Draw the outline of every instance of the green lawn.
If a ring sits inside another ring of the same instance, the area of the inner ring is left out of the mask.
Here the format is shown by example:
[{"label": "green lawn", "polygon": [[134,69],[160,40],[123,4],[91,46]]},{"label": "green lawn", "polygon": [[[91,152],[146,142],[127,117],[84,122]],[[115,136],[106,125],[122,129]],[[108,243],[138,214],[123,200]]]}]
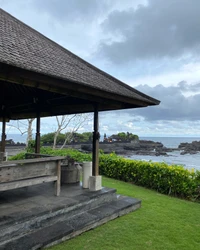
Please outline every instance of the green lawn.
[{"label": "green lawn", "polygon": [[79,250],[83,249],[90,250],[121,250],[125,249],[130,250],[143,250],[147,249],[160,250],[176,249],[185,250],[200,250],[200,204],[165,196],[150,190],[127,183],[103,177],[103,186],[114,188],[116,188],[118,193],[129,196],[141,199],[142,201],[142,207],[138,210],[107,223],[93,230],[87,232],[75,238],[58,245],[49,249],[54,250],[63,250],[67,249],[74,250]]}]

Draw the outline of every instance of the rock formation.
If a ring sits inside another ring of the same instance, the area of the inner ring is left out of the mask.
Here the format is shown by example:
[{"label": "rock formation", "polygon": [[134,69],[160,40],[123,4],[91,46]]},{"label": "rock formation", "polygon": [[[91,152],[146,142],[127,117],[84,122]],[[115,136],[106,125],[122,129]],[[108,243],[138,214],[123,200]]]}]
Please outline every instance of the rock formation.
[{"label": "rock formation", "polygon": [[200,141],[194,141],[191,143],[181,143],[178,148],[180,148],[178,149],[183,151],[180,153],[181,155],[188,154],[195,154],[199,152],[200,152]]}]

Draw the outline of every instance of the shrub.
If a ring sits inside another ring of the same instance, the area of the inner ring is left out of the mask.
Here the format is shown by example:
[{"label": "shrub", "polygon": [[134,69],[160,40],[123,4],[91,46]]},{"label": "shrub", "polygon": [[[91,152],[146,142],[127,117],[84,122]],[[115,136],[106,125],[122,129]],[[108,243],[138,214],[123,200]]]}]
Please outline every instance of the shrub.
[{"label": "shrub", "polygon": [[29,140],[28,143],[27,149],[26,147],[27,152],[32,153],[35,151],[35,140]]},{"label": "shrub", "polygon": [[77,150],[71,148],[61,149],[53,149],[49,147],[42,147],[40,151],[41,154],[46,154],[56,156],[69,156],[76,160],[77,161],[81,162],[86,161],[91,161],[92,159],[92,155],[90,154],[83,153]]},{"label": "shrub", "polygon": [[22,152],[18,153],[18,154],[14,156],[11,156],[7,159],[10,160],[20,160],[25,159],[25,156],[26,152]]},{"label": "shrub", "polygon": [[[85,161],[90,161],[92,160],[92,156],[93,155],[80,152],[77,150],[69,148],[65,149],[53,149],[50,147],[41,147],[40,153],[45,155],[60,156],[69,156],[75,160],[76,161],[82,162]],[[16,160],[25,159],[25,156],[26,152],[23,152],[9,158],[9,160]],[[27,152],[30,152],[30,150],[27,150]]]},{"label": "shrub", "polygon": [[155,190],[161,193],[179,197],[194,200],[200,199],[200,195],[198,187],[200,183],[200,172],[198,171],[184,169],[184,167],[176,165],[170,165],[170,166],[165,163],[157,163],[125,159],[114,154],[108,155],[101,155],[100,160],[100,174],[116,179],[132,183]]}]

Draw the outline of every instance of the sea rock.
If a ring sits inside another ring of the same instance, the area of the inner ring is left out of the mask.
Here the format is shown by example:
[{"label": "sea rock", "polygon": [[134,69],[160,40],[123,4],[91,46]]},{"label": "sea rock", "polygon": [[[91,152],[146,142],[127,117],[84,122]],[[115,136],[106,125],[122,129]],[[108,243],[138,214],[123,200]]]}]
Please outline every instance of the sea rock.
[{"label": "sea rock", "polygon": [[[120,142],[100,143],[98,147],[104,151],[104,153],[109,153],[114,152],[117,154],[128,154],[149,155],[156,156],[163,155],[167,155],[166,150],[167,150],[164,146],[163,148],[163,144],[159,142],[150,141],[146,140],[133,140],[135,141],[127,142]],[[81,146],[81,150],[88,151],[86,152],[91,152],[92,150],[92,145],[90,144],[84,144],[82,145]]]},{"label": "sea rock", "polygon": [[139,140],[139,143],[140,149],[146,149],[150,150],[149,149],[153,150],[159,148],[163,148],[163,144],[160,142],[156,142],[148,140]]},{"label": "sea rock", "polygon": [[191,143],[181,143],[178,148],[181,150],[184,150],[180,153],[181,155],[188,154],[195,154],[199,152],[200,152],[200,141],[194,141]]}]

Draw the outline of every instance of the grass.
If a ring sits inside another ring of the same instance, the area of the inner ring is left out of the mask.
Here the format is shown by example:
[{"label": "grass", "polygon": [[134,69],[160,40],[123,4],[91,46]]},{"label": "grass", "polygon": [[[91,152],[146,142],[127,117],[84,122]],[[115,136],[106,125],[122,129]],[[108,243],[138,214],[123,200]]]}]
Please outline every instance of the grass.
[{"label": "grass", "polygon": [[87,232],[77,237],[50,248],[52,250],[80,250],[84,249],[91,250],[146,250],[144,249],[153,250],[180,250],[200,250],[200,204],[187,201],[162,195],[154,191],[150,190],[127,183],[103,177],[103,186],[114,188],[116,188],[118,193],[129,196],[141,199],[142,201],[142,207],[136,211],[109,222],[93,230]]}]

